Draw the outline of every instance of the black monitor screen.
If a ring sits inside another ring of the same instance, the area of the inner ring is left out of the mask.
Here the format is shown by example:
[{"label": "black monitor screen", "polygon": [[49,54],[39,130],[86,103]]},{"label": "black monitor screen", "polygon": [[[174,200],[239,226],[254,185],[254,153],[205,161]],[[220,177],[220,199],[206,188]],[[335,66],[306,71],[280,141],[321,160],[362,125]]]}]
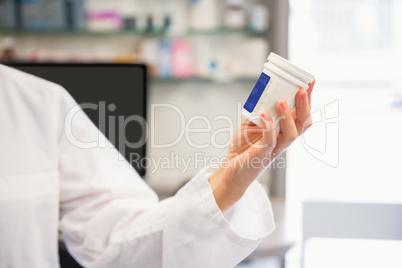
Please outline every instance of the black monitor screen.
[{"label": "black monitor screen", "polygon": [[[129,162],[134,163],[134,159],[138,164],[145,156],[145,133],[146,129],[141,120],[146,118],[146,97],[147,81],[146,66],[139,64],[11,64],[12,67],[45,79],[51,81],[64,87],[81,106],[92,121],[115,146],[120,152]],[[133,166],[142,177],[145,173],[145,169],[139,165],[133,164]],[[98,106],[84,106],[89,103]]]}]

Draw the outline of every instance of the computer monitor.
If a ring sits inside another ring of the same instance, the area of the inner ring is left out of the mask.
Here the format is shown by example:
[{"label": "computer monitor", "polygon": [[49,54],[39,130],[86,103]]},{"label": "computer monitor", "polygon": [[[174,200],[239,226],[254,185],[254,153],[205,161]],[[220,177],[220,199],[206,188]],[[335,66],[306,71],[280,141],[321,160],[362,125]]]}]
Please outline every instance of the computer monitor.
[{"label": "computer monitor", "polygon": [[[73,64],[13,63],[9,66],[34,75],[63,86],[82,107],[88,116],[92,121],[115,146],[126,159],[133,164],[133,166],[141,176],[145,176],[145,168],[138,164],[145,156],[145,148],[146,128],[140,118],[146,119],[147,70],[146,66],[141,64]],[[98,105],[92,106],[83,105],[88,103]],[[127,140],[122,140],[124,136]]]}]

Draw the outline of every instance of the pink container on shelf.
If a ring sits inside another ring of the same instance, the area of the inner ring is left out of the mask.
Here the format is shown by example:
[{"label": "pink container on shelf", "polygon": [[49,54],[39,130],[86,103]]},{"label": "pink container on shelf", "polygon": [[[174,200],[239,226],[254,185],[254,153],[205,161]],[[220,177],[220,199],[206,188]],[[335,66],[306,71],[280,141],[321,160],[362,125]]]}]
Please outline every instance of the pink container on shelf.
[{"label": "pink container on shelf", "polygon": [[112,11],[91,11],[87,13],[87,15],[88,29],[92,31],[116,31],[121,30],[123,25],[121,16],[118,12]]},{"label": "pink container on shelf", "polygon": [[194,64],[192,50],[192,46],[190,42],[186,40],[177,40],[173,41],[171,49],[172,53],[171,63],[172,65],[172,73],[173,77],[180,78],[188,78],[194,76]]}]

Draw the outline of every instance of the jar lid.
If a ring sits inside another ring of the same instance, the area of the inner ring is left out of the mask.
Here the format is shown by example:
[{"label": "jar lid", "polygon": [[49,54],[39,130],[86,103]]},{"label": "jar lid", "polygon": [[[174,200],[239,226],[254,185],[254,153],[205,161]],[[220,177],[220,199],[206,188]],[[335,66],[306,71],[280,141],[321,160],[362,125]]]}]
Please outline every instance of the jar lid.
[{"label": "jar lid", "polygon": [[289,73],[290,73],[295,76],[305,84],[307,84],[311,83],[314,79],[314,75],[311,74],[303,70],[284,58],[272,52],[271,52],[268,58],[268,61],[274,64],[278,67]]}]

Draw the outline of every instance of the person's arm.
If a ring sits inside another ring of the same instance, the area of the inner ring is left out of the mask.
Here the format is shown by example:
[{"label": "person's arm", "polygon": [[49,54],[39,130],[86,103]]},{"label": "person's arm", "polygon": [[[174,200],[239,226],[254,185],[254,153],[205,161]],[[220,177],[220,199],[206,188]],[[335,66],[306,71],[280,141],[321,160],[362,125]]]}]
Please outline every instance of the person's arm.
[{"label": "person's arm", "polygon": [[269,117],[267,113],[262,113],[260,118],[263,128],[261,128],[244,118],[241,125],[236,132],[232,141],[227,157],[228,160],[213,174],[209,180],[217,203],[221,210],[225,211],[241,198],[251,183],[287,148],[292,144],[295,139],[311,126],[312,122],[310,113],[311,105],[311,98],[315,80],[309,86],[308,90],[300,89],[296,96],[295,105],[295,109],[291,111],[284,100],[278,102],[277,107],[281,128],[280,132],[278,135],[275,127],[275,123]]},{"label": "person's arm", "polygon": [[261,240],[275,229],[271,206],[265,192],[257,182],[251,185],[243,196],[224,213],[218,207],[208,180],[214,170],[206,169],[201,171],[172,198],[159,202],[155,194],[122,157],[115,148],[99,148],[83,149],[79,143],[98,141],[99,132],[82,111],[75,114],[73,118],[72,131],[73,136],[66,136],[66,129],[63,125],[68,111],[77,104],[62,90],[59,117],[61,123],[59,137],[59,176],[60,198],[60,229],[65,239],[67,248],[74,258],[85,267],[137,267],[146,268],[215,267],[220,268],[233,267],[253,251]]},{"label": "person's arm", "polygon": [[[159,202],[155,194],[120,155],[115,148],[101,148],[83,149],[65,136],[64,127],[60,127],[59,149],[60,195],[60,227],[70,252],[84,267],[176,267],[233,267],[253,251],[262,239],[271,233],[275,227],[271,206],[267,196],[259,183],[254,181],[260,171],[229,169],[234,171],[232,181],[226,171],[220,173],[211,169],[202,170],[172,198]],[[83,113],[79,112],[74,116],[72,132],[77,140],[84,142],[96,141],[99,136],[98,130]],[[59,116],[62,122],[75,102],[63,91]],[[246,174],[246,183],[237,185],[237,179]],[[232,146],[229,151],[230,156],[237,151]],[[222,180],[230,183],[220,184]]]}]

